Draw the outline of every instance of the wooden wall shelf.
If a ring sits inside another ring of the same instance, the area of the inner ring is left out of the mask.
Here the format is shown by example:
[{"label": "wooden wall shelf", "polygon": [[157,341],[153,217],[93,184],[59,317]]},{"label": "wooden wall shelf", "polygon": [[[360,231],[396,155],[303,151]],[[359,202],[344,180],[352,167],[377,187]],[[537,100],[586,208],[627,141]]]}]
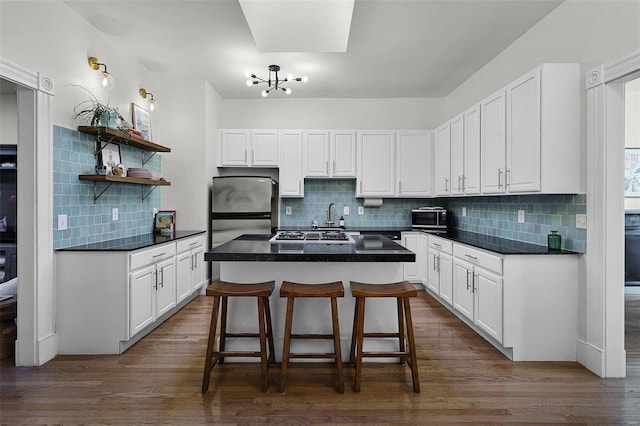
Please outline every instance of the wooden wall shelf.
[{"label": "wooden wall shelf", "polygon": [[[144,150],[158,152],[171,152],[171,148],[160,145],[131,135],[125,131],[123,131],[107,127],[83,126],[79,126],[77,131],[101,137],[103,141],[124,144]],[[110,137],[113,140],[109,140]]]},{"label": "wooden wall shelf", "polygon": [[[122,184],[124,183],[142,185],[141,198],[142,202],[157,186],[171,186],[170,182],[163,180],[155,180],[131,177],[126,177],[111,175],[104,175],[91,174],[87,175],[79,175],[79,180],[88,181],[93,181],[94,197],[94,204],[110,187],[113,183]],[[99,181],[108,184],[102,191],[98,192],[96,186]],[[145,186],[154,186],[151,190],[145,194],[144,189]]]}]

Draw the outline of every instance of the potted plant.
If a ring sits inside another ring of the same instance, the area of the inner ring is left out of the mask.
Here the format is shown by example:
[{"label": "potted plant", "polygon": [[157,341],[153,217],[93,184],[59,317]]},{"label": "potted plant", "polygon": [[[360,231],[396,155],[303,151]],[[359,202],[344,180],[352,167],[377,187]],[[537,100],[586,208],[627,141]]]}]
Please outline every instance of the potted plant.
[{"label": "potted plant", "polygon": [[74,119],[80,119],[84,120],[91,126],[101,126],[115,128],[125,130],[129,127],[131,127],[121,115],[116,107],[111,107],[108,102],[106,103],[99,101],[93,93],[87,89],[81,86],[73,85],[79,87],[88,93],[90,97],[86,100],[81,102],[74,107]]}]

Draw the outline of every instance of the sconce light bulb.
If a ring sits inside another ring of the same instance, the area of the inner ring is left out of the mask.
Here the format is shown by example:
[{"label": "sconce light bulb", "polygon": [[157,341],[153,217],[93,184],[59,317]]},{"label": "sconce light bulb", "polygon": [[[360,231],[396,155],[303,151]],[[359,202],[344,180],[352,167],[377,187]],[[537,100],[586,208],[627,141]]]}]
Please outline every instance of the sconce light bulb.
[{"label": "sconce light bulb", "polygon": [[107,89],[111,89],[114,87],[115,83],[114,79],[111,74],[106,71],[102,73],[103,77],[102,82],[102,86]]},{"label": "sconce light bulb", "polygon": [[153,111],[156,109],[156,104],[155,100],[151,99],[149,102],[149,108],[152,112]]}]

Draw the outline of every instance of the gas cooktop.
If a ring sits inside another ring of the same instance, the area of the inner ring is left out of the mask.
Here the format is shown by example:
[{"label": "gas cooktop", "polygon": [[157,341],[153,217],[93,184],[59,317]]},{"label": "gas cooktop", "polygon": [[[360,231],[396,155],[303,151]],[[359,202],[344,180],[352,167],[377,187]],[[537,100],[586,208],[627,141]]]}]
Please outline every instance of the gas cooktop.
[{"label": "gas cooktop", "polygon": [[342,231],[337,230],[335,231],[280,231],[268,241],[272,243],[311,243],[334,244],[355,244],[355,240],[348,234]]}]

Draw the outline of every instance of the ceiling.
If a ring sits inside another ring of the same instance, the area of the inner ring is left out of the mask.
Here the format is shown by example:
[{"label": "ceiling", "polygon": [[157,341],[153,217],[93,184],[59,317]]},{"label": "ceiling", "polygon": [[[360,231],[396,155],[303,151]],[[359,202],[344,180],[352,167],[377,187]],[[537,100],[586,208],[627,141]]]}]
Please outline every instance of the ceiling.
[{"label": "ceiling", "polygon": [[[270,63],[280,65],[284,75],[309,76],[309,83],[291,82],[292,98],[353,98],[440,97],[448,94],[558,6],[563,0],[446,0],[355,0],[346,53],[284,52],[262,52],[258,48],[238,0],[132,0],[71,0],[64,2],[150,70],[161,73],[177,73],[205,79],[226,99],[260,98],[260,89],[245,85],[247,70],[266,80]],[[280,14],[287,15],[287,2],[310,0],[279,0]],[[101,60],[109,64],[109,58],[96,53]],[[279,92],[273,97],[287,97],[285,93]]]}]

